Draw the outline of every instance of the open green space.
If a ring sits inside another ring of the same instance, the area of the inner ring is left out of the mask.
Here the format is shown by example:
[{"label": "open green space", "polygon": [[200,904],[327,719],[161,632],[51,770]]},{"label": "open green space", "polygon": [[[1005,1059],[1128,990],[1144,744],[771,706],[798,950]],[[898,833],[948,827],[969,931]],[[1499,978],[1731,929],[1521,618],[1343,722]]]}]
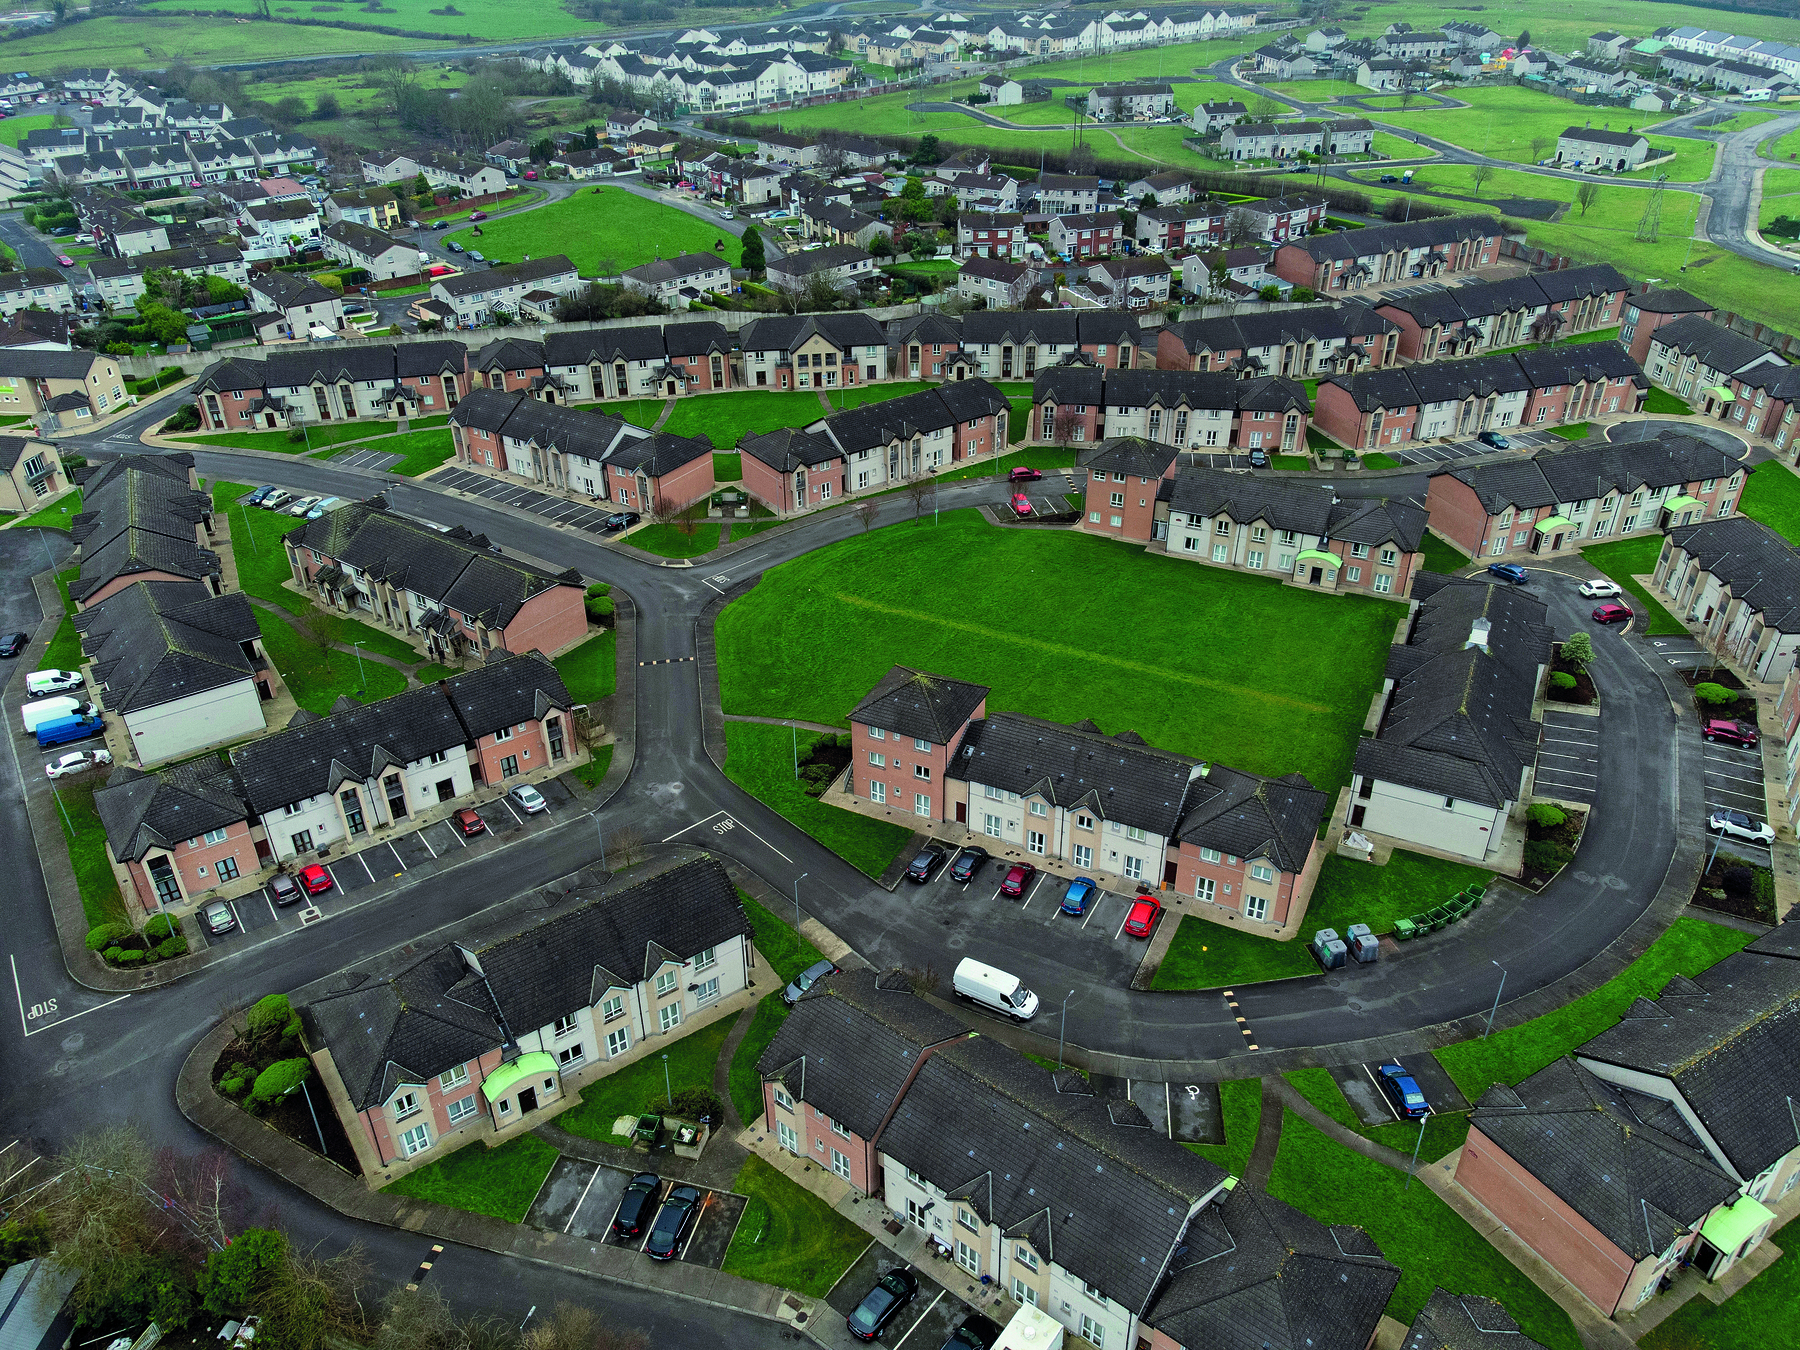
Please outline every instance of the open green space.
[{"label": "open green space", "polygon": [[367,451],[403,455],[402,461],[385,467],[382,472],[405,476],[419,476],[442,465],[454,456],[455,450],[451,431],[446,428],[410,431],[404,434],[384,437],[376,442],[346,446],[333,451],[327,458],[347,456]]},{"label": "open green space", "polygon": [[402,1177],[383,1188],[389,1194],[438,1203],[520,1224],[559,1156],[558,1149],[527,1132],[492,1150],[475,1140],[440,1159]]},{"label": "open green space", "polygon": [[872,1242],[866,1233],[819,1198],[755,1155],[747,1158],[733,1185],[734,1192],[750,1197],[721,1266],[728,1273],[817,1298],[823,1297]]},{"label": "open green space", "polygon": [[1361,463],[1363,468],[1369,470],[1384,470],[1400,467],[1401,461],[1391,456],[1377,452],[1361,455]]},{"label": "open green space", "polygon": [[619,418],[635,426],[646,428],[653,426],[665,405],[666,400],[657,398],[640,398],[605,402],[598,402],[581,405],[587,410]]},{"label": "open green space", "polygon": [[1241,1177],[1253,1149],[1261,1118],[1261,1079],[1251,1078],[1220,1082],[1221,1116],[1226,1142],[1220,1145],[1190,1143],[1185,1146],[1218,1164],[1232,1175]]},{"label": "open green space", "polygon": [[933,381],[898,381],[897,382],[860,385],[826,391],[826,397],[833,411],[857,407],[898,397],[926,391],[939,386]]},{"label": "open green space", "polygon": [[781,989],[823,956],[795,927],[740,890],[739,895],[753,926],[756,950],[769,968],[769,979],[758,979],[758,985],[766,989],[747,1032],[733,1056],[728,1075],[730,1095],[741,1122],[752,1124],[763,1112],[762,1082],[756,1064],[789,1013],[781,997]]},{"label": "open green space", "polygon": [[1422,550],[1424,557],[1424,570],[1453,575],[1469,564],[1470,558],[1454,545],[1427,531],[1423,539]]},{"label": "open green space", "polygon": [[590,703],[613,694],[616,688],[616,667],[617,637],[615,629],[607,628],[556,658],[554,665],[576,703]]},{"label": "open green space", "polygon": [[127,913],[107,851],[105,828],[95,810],[93,800],[95,790],[105,780],[97,778],[90,781],[57,782],[52,785],[61,807],[59,815],[81,899],[85,921],[90,929],[100,924],[127,922]]},{"label": "open green space", "polygon": [[[621,1116],[636,1116],[665,1100],[670,1087],[677,1096],[686,1088],[712,1088],[712,1070],[734,1018],[726,1015],[676,1038],[655,1042],[657,1049],[607,1075],[591,1081],[580,1089],[582,1102],[557,1116],[557,1124],[571,1133],[603,1143],[627,1147],[630,1141],[613,1133],[613,1125]],[[665,1061],[669,1072],[665,1086]]]},{"label": "open green space", "polygon": [[359,663],[356,653],[322,648],[297,631],[283,616],[258,607],[254,612],[265,648],[299,706],[322,716],[330,713],[333,704],[345,694],[364,704],[402,692],[407,687],[404,673],[387,664],[365,659]]},{"label": "open green space", "polygon": [[803,756],[820,734],[811,731],[794,734],[788,726],[728,721],[725,728],[727,751],[725,773],[738,785],[871,877],[880,877],[911,835],[910,815],[896,811],[895,820],[909,823],[891,823],[825,804],[805,794],[794,773],[795,745]]},{"label": "open green space", "polygon": [[1781,535],[1791,544],[1800,544],[1800,479],[1777,463],[1769,463],[1750,471],[1739,501],[1739,510]]},{"label": "open green space", "polygon": [[83,655],[80,636],[71,621],[75,606],[69,594],[69,585],[81,574],[78,566],[57,573],[57,585],[64,612],[64,616],[48,644],[42,659],[46,668],[76,670],[81,668]]},{"label": "open green space", "polygon": [[1566,1313],[1426,1185],[1416,1182],[1408,1188],[1406,1173],[1365,1157],[1332,1139],[1290,1110],[1284,1113],[1280,1143],[1268,1193],[1328,1224],[1354,1224],[1363,1227],[1402,1274],[1385,1312],[1403,1324],[1411,1322],[1436,1287],[1498,1299],[1518,1322],[1521,1332],[1552,1350],[1579,1350],[1583,1343]]},{"label": "open green space", "polygon": [[1614,1024],[1636,997],[1656,995],[1673,975],[1693,976],[1752,941],[1753,934],[1686,916],[1677,919],[1635,962],[1599,988],[1547,1015],[1495,1032],[1485,1040],[1468,1040],[1434,1052],[1466,1097],[1473,1101],[1495,1082],[1515,1084]]},{"label": "open green space", "polygon": [[953,259],[940,258],[914,260],[883,267],[884,271],[909,275],[954,275],[961,270],[959,263]]},{"label": "open green space", "polygon": [[1642,1350],[1739,1350],[1776,1344],[1780,1325],[1792,1326],[1793,1309],[1800,1300],[1800,1251],[1786,1235],[1791,1227],[1800,1238],[1800,1228],[1791,1220],[1764,1239],[1780,1248],[1783,1255],[1721,1304],[1696,1295],[1637,1341]]},{"label": "open green space", "polygon": [[[1396,921],[1445,902],[1471,885],[1487,885],[1493,875],[1484,869],[1397,849],[1384,867],[1331,853],[1325,860],[1300,927],[1306,934],[1326,927],[1345,932],[1352,923],[1367,923],[1377,935],[1391,931]],[[1213,988],[1316,973],[1319,968],[1299,933],[1285,943],[1263,935],[1260,928],[1236,927],[1189,915],[1183,917],[1152,983],[1155,989]]]},{"label": "open green space", "polygon": [[670,522],[645,524],[623,539],[626,544],[661,557],[681,559],[702,555],[719,546],[721,527],[718,522],[693,521],[691,531],[684,529],[684,523]]},{"label": "open green space", "polygon": [[1393,1120],[1378,1126],[1364,1126],[1346,1099],[1327,1068],[1312,1067],[1287,1072],[1284,1076],[1308,1101],[1339,1123],[1374,1141],[1411,1156],[1416,1148],[1422,1162],[1436,1160],[1460,1147],[1468,1131],[1468,1113],[1434,1114],[1427,1117],[1423,1141],[1419,1137],[1418,1125]]},{"label": "open green space", "polygon": [[[1768,169],[1763,176],[1763,192],[1759,208],[1759,226],[1767,227],[1783,216],[1790,218],[1800,217],[1800,169]],[[1771,242],[1777,247],[1792,240],[1785,237],[1771,236]],[[1796,140],[1796,148],[1800,150],[1800,140]],[[1800,131],[1793,135],[1800,139]]]},{"label": "open green space", "polygon": [[77,487],[30,515],[12,523],[12,528],[50,528],[69,531],[73,517],[81,512],[82,506],[82,494]]},{"label": "open green space", "polygon": [[1687,416],[1693,414],[1694,409],[1678,396],[1660,387],[1652,386],[1648,391],[1646,400],[1642,410],[1645,414],[1653,416]]},{"label": "open green space", "polygon": [[[44,113],[10,117],[0,122],[0,142],[16,147],[30,133],[37,130],[51,129],[56,123],[58,114]],[[72,121],[64,117],[64,125],[73,125]]]},{"label": "open green space", "polygon": [[715,483],[729,483],[740,482],[742,478],[742,455],[734,452],[720,452],[713,455],[713,470]]},{"label": "open green space", "polygon": [[1688,631],[1645,586],[1632,579],[1634,574],[1653,575],[1662,545],[1661,535],[1652,535],[1589,546],[1582,550],[1583,557],[1633,596],[1632,608],[1644,617],[1643,633],[1651,637],[1682,635]]},{"label": "open green space", "polygon": [[292,438],[288,429],[257,431],[248,430],[173,437],[178,443],[259,450],[285,454],[302,454],[319,448],[391,435],[398,429],[392,421],[369,421],[305,426],[302,437]]},{"label": "open green space", "polygon": [[1270,83],[1263,87],[1271,91],[1309,102],[1322,102],[1345,96],[1370,95],[1371,91],[1356,84],[1353,79],[1317,79]]},{"label": "open green space", "polygon": [[1572,441],[1587,439],[1592,428],[1590,423],[1568,424],[1547,428],[1550,434]]},{"label": "open green space", "polygon": [[[787,427],[802,427],[827,415],[814,390],[784,391],[751,389],[679,399],[662,432],[689,437],[704,434],[718,450],[733,450],[743,437]],[[605,410],[611,413],[615,405],[606,405]]]},{"label": "open green space", "polygon": [[[939,473],[936,478],[941,482],[958,481],[975,478],[1004,477],[1015,467],[1032,467],[1047,470],[1069,467],[1075,460],[1075,453],[1073,449],[1050,446],[1038,446],[1006,453],[998,458],[998,462],[990,460]],[[1027,419],[1015,413],[1014,422],[1015,428],[1024,425]]]},{"label": "open green space", "polygon": [[1763,124],[1780,116],[1777,112],[1752,109],[1744,109],[1719,120],[1713,121],[1703,120],[1698,126],[1702,129],[1716,132],[1722,135],[1744,130]]},{"label": "open green space", "polygon": [[[992,686],[989,710],[1016,710],[1068,723],[1094,717],[1114,732],[1132,728],[1153,745],[1273,775],[1299,771],[1328,792],[1344,782],[1369,696],[1379,682],[1399,610],[1382,601],[1350,605],[1287,587],[1275,579],[1187,566],[1125,543],[1076,533],[995,529],[972,509],[859,535],[770,570],[754,590],[722,611],[717,628],[724,710],[842,725],[850,709],[895,662]],[[1110,616],[1107,624],[1071,631],[1067,607],[1073,595]],[[1332,679],[1294,682],[1293,671],[1312,668],[1327,649],[1332,653]],[[1255,644],[1220,644],[1212,634],[1247,625],[1261,635]],[[1166,636],[1147,650],[1140,635],[1151,630]]]},{"label": "open green space", "polygon": [[590,789],[597,788],[604,778],[610,767],[615,751],[615,746],[611,744],[593,748],[587,761],[572,768],[568,774]]},{"label": "open green space", "polygon": [[[687,213],[613,187],[583,188],[572,195],[551,205],[481,223],[480,237],[468,229],[451,232],[448,237],[491,257],[512,261],[561,253],[569,257],[583,276],[611,275],[662,258],[700,252],[715,252],[733,266],[739,265],[740,245],[734,236]],[[722,239],[723,249],[713,248]]]},{"label": "open green space", "polygon": [[1793,161],[1800,157],[1800,129],[1789,132],[1770,143],[1766,141],[1760,148],[1763,153],[1771,158]]}]

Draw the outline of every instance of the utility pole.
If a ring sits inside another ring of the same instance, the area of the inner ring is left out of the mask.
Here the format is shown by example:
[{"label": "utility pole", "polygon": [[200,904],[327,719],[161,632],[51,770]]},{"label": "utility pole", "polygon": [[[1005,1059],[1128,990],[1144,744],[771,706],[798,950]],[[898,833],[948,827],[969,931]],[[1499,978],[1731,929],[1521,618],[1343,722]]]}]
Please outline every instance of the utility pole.
[{"label": "utility pole", "polygon": [[1506,982],[1507,972],[1505,968],[1500,966],[1497,960],[1490,962],[1502,971],[1502,976],[1487,1023],[1484,1028],[1483,1039],[1487,1039]]}]

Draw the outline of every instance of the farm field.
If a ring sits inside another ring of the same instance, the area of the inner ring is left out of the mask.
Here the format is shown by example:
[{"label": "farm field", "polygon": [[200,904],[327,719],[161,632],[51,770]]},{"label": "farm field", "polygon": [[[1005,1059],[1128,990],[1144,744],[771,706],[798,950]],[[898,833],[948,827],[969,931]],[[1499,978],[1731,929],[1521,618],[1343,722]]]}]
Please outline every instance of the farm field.
[{"label": "farm field", "polygon": [[469,228],[450,232],[447,237],[495,258],[511,261],[560,253],[568,255],[583,276],[608,275],[664,257],[712,250],[716,240],[725,240],[724,258],[735,267],[740,259],[737,239],[689,214],[610,186],[583,190],[557,203],[482,223],[479,237]]},{"label": "farm field", "polygon": [[7,118],[5,121],[0,121],[0,141],[15,147],[32,131],[52,128],[56,119],[56,114],[42,113]]}]

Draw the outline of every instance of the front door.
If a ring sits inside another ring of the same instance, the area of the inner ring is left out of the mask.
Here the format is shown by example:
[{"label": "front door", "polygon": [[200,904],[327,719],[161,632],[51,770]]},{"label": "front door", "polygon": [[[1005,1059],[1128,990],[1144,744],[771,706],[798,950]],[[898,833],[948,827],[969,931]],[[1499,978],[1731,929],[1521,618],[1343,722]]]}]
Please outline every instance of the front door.
[{"label": "front door", "polygon": [[536,1088],[525,1088],[520,1091],[518,1099],[521,1115],[527,1114],[537,1108]]},{"label": "front door", "polygon": [[966,824],[968,817],[967,805],[966,802],[960,802],[956,804],[956,822],[962,824]]},{"label": "front door", "polygon": [[1692,1263],[1704,1277],[1711,1279],[1725,1255],[1705,1238],[1701,1237],[1697,1240],[1693,1249]]},{"label": "front door", "polygon": [[676,380],[670,379],[666,381],[666,395],[669,397],[675,397],[678,393]]},{"label": "front door", "polygon": [[1310,578],[1311,584],[1318,585],[1322,583],[1323,579],[1323,569],[1318,566],[1313,566],[1310,570]]}]

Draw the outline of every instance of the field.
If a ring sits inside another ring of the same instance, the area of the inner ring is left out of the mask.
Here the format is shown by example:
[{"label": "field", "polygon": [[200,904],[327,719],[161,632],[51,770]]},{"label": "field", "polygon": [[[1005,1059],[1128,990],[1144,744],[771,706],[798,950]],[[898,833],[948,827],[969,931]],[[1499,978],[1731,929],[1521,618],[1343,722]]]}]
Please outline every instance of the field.
[{"label": "field", "polygon": [[820,733],[795,732],[788,727],[763,723],[731,722],[726,724],[727,756],[725,771],[732,781],[871,877],[880,877],[912,833],[909,826],[892,824],[822,803],[804,793],[793,768],[795,754],[805,755]]},{"label": "field", "polygon": [[[1265,578],[1185,565],[1123,543],[1075,533],[1040,534],[992,528],[972,509],[945,512],[939,524],[898,524],[849,539],[773,569],[758,587],[723,611],[717,627],[724,710],[843,725],[849,710],[895,662],[990,685],[989,708],[1015,710],[1067,723],[1093,717],[1110,733],[1132,728],[1153,745],[1276,776],[1297,770],[1328,791],[1346,780],[1354,744],[1400,611],[1390,604],[1312,596]],[[1215,633],[1249,627],[1261,635],[1255,643],[1220,644]],[[1087,622],[1072,609],[1076,596],[1082,613],[1105,614],[1104,623]],[[1328,661],[1330,678],[1295,678],[1295,672],[1319,672]]]},{"label": "field", "polygon": [[738,265],[740,246],[734,237],[686,213],[609,186],[581,191],[559,203],[482,223],[480,237],[468,229],[451,232],[448,237],[491,257],[512,261],[561,253],[569,256],[584,277],[608,275],[661,258],[670,258],[691,252],[714,251],[714,242],[724,239],[723,255],[732,266]]},{"label": "field", "polygon": [[1388,21],[1405,20],[1416,29],[1433,29],[1455,20],[1478,19],[1509,36],[1528,28],[1535,46],[1581,50],[1589,34],[1604,28],[1626,33],[1647,33],[1658,27],[1691,25],[1717,28],[1743,35],[1791,40],[1792,20],[1783,16],[1733,12],[1723,16],[1717,11],[1676,4],[1631,0],[1594,0],[1575,9],[1552,0],[1523,0],[1500,9],[1477,0],[1454,0],[1450,4],[1427,3],[1423,0],[1398,0],[1381,6],[1368,19],[1344,24],[1352,37],[1374,36]]},{"label": "field", "polygon": [[50,128],[56,123],[56,114],[43,113],[11,117],[0,123],[0,142],[16,147],[31,131]]},{"label": "field", "polygon": [[[1800,217],[1800,169],[1770,169],[1765,172],[1758,224],[1765,227],[1781,216]],[[1778,248],[1783,241],[1770,240]]]},{"label": "field", "polygon": [[1792,544],[1800,541],[1800,479],[1776,463],[1751,472],[1740,499],[1739,510],[1775,531]]}]

